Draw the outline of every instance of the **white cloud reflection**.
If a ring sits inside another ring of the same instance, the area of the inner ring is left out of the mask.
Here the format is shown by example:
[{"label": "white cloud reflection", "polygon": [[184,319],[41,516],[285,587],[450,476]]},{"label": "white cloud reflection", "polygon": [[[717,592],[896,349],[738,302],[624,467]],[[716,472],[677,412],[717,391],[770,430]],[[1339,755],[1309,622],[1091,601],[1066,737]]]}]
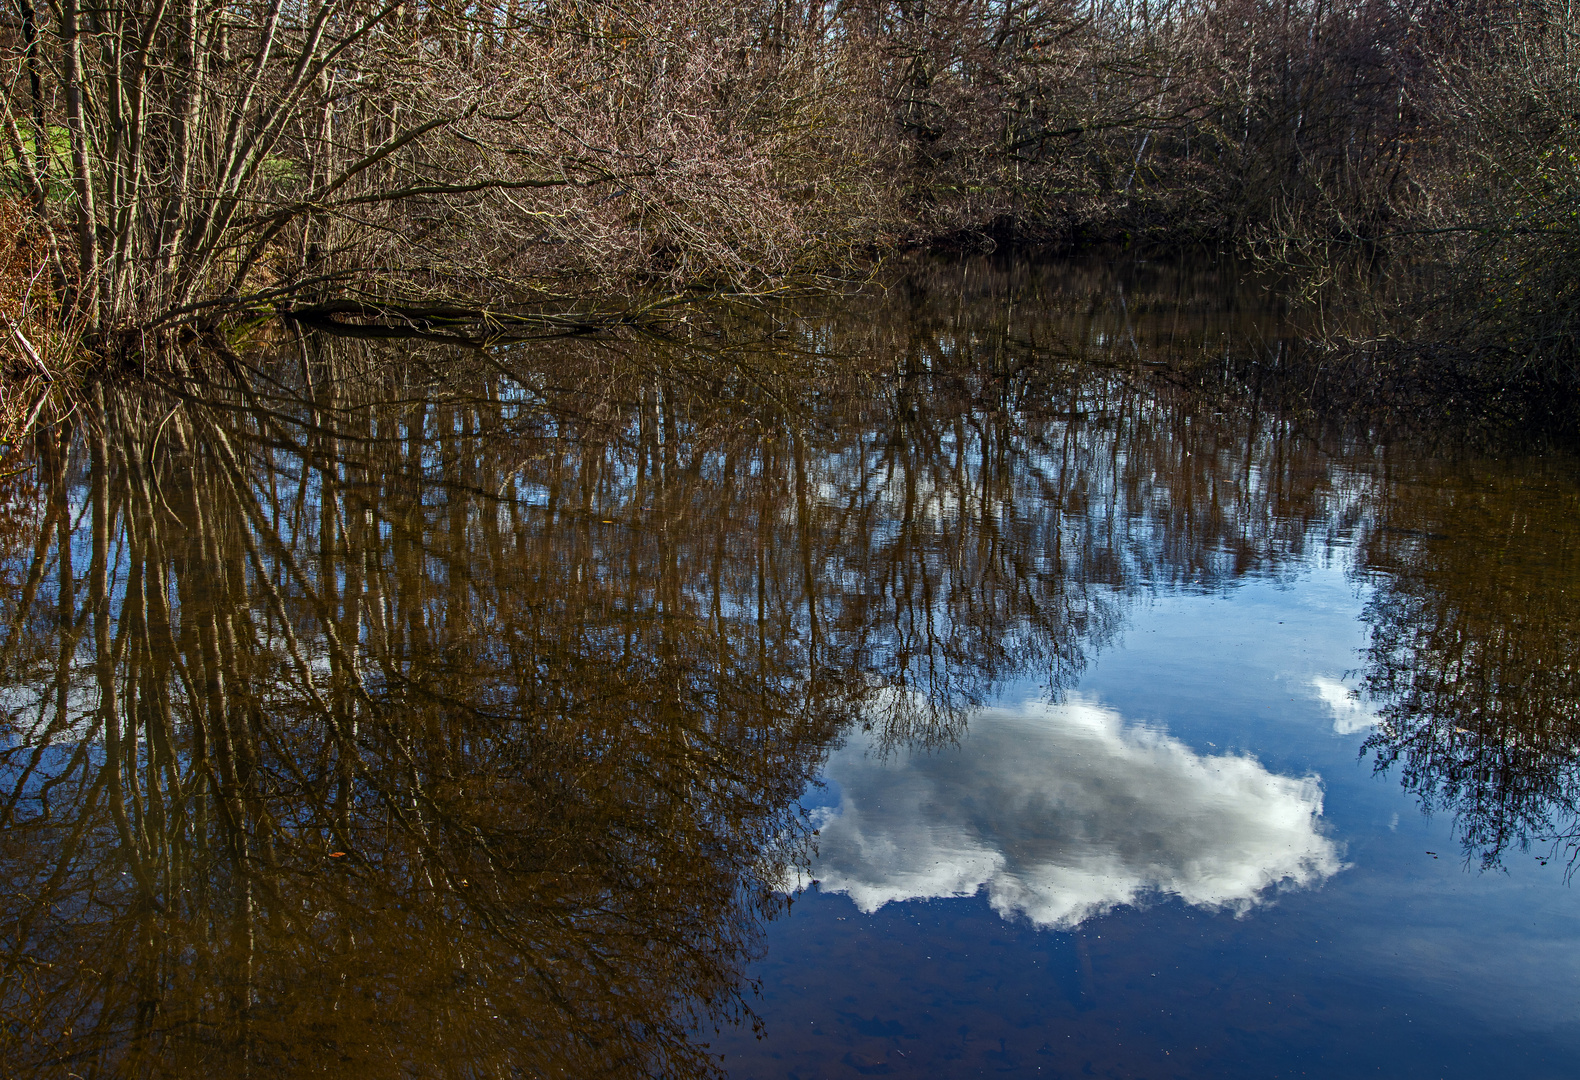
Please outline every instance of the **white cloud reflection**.
[{"label": "white cloud reflection", "polygon": [[1252,758],[1234,755],[1202,756],[1167,734],[1124,722],[1117,713],[1084,700],[976,712],[959,748],[883,761],[868,752],[870,743],[860,736],[832,756],[825,775],[839,788],[840,802],[821,823],[820,854],[814,871],[825,891],[846,892],[865,913],[900,899],[971,896],[984,887],[994,909],[1006,917],[1021,913],[1039,925],[1068,928],[1116,906],[1165,895],[1205,908],[1248,911],[1280,883],[1312,886],[1342,868],[1335,844],[1318,831],[1323,796],[1318,779],[1276,776]]},{"label": "white cloud reflection", "polygon": [[1319,698],[1329,709],[1332,716],[1334,733],[1341,735],[1355,734],[1371,729],[1379,721],[1376,712],[1340,681],[1318,675],[1310,681]]}]

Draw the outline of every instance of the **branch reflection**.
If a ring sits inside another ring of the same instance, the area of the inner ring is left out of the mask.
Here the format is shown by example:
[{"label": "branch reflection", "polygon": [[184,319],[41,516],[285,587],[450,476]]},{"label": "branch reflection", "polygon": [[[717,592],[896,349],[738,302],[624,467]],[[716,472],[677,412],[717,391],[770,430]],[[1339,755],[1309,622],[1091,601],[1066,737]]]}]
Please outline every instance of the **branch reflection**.
[{"label": "branch reflection", "polygon": [[[1038,677],[1056,694],[1121,626],[1128,598],[1160,585],[1205,589],[1280,568],[1354,516],[1317,443],[1266,417],[1214,415],[1087,355],[1118,340],[1131,309],[1052,302],[1049,282],[968,270],[964,278],[914,279],[880,310],[845,319],[677,328],[674,338],[567,338],[478,354],[310,337],[165,388],[100,385],[70,427],[48,432],[6,518],[0,815],[1,1053],[5,1075],[704,1075],[717,1070],[700,1032],[750,1017],[745,967],[784,900],[773,888],[809,856],[800,796],[847,731],[881,751],[954,739],[965,716],[1008,680]],[[974,312],[950,312],[937,296],[970,296]]]},{"label": "branch reflection", "polygon": [[1580,544],[1573,524],[1580,519],[1580,491],[1567,455],[1467,463],[1448,461],[1392,481],[1365,551],[1364,565],[1376,573],[1377,590],[1366,616],[1373,627],[1365,679],[1368,693],[1379,705],[1379,726],[1365,744],[1381,771],[1393,769],[1426,810],[1450,812],[1467,855],[1488,869],[1534,844],[1549,857],[1580,842],[1580,625]]}]

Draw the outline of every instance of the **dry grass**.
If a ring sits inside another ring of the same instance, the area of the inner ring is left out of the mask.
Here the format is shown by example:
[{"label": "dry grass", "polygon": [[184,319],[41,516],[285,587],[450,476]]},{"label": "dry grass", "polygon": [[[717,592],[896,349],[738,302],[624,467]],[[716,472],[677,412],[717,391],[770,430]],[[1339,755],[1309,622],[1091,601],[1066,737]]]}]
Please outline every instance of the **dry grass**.
[{"label": "dry grass", "polygon": [[54,423],[70,411],[70,391],[84,368],[79,329],[58,303],[59,292],[51,278],[51,262],[44,234],[25,205],[13,199],[0,199],[0,454],[0,480],[17,471],[16,456],[25,453],[29,435],[42,424]]}]

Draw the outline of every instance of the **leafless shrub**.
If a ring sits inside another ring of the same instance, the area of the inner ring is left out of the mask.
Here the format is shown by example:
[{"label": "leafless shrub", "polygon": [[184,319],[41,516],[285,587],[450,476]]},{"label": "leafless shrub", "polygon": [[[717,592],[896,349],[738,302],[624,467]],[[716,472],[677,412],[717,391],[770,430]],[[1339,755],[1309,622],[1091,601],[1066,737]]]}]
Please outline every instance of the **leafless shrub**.
[{"label": "leafless shrub", "polygon": [[[59,305],[48,274],[48,256],[41,228],[25,207],[13,200],[0,199],[0,359],[0,447],[12,452],[25,448],[27,437],[37,423],[54,419],[63,406],[53,388],[58,378],[75,370],[80,359],[75,347],[78,335]],[[11,471],[0,462],[0,475]]]},{"label": "leafless shrub", "polygon": [[824,273],[856,276],[867,254],[908,242],[1155,235],[1231,240],[1305,271],[1318,286],[1374,267],[1380,252],[1414,253],[1409,236],[1453,237],[1471,289],[1505,304],[1475,317],[1489,337],[1537,321],[1544,365],[1566,348],[1563,327],[1564,281],[1551,254],[1570,183],[1565,151],[1573,91],[1567,13],[1545,0],[1510,6],[1453,5],[1443,0],[1347,0],[1300,5],[1262,0],[854,0],[837,6],[758,0],[705,10],[673,0],[603,0],[424,8],[356,0],[275,0],[241,7],[204,0],[125,0],[89,11],[72,0],[15,0],[0,45],[11,79],[0,124],[5,173],[38,224],[50,288],[102,349],[270,312],[491,319],[538,302],[635,293],[766,292]]}]

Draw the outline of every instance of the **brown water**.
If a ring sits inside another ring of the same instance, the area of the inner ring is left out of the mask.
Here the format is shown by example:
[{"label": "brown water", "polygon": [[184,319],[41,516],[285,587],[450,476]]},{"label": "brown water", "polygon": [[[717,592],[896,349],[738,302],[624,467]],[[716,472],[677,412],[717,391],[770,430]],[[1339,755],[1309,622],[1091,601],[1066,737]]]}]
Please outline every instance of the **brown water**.
[{"label": "brown water", "polygon": [[[1382,439],[1364,427],[1283,416],[1250,393],[1203,391],[1229,356],[1278,363],[1286,330],[1276,301],[1226,265],[1091,263],[921,266],[891,288],[817,313],[717,313],[650,333],[542,339],[482,354],[421,344],[273,334],[201,379],[105,384],[20,457],[27,467],[4,480],[0,780],[0,1076],[358,1076],[1269,1075],[1274,1074],[1559,1075],[1573,1058],[1580,926],[1564,873],[1576,828],[1580,481],[1571,454]],[[1415,962],[1377,959],[1408,910]]]}]

